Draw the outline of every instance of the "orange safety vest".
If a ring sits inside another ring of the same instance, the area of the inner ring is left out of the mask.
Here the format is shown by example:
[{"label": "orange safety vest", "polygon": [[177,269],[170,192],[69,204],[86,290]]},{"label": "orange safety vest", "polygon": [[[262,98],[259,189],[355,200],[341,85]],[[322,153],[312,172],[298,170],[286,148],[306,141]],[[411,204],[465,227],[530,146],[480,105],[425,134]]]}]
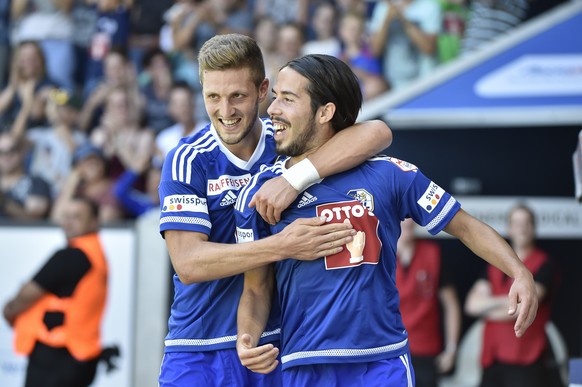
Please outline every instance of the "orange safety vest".
[{"label": "orange safety vest", "polygon": [[[98,235],[94,233],[70,239],[69,246],[84,251],[91,264],[91,268],[79,282],[70,297],[60,298],[53,294],[46,294],[30,308],[17,317],[14,326],[15,335],[14,340],[14,347],[16,352],[25,355],[30,355],[37,341],[56,348],[66,347],[74,358],[80,361],[85,361],[93,359],[99,356],[101,352],[100,326],[106,303],[108,270],[107,263]],[[46,312],[62,312],[64,316],[64,324],[54,328],[49,331],[43,321]]]}]

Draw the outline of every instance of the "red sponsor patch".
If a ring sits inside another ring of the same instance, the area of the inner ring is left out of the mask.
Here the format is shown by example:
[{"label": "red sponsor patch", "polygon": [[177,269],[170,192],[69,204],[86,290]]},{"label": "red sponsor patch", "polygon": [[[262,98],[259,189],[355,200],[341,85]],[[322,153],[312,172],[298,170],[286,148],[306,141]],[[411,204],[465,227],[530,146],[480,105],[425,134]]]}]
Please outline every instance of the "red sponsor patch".
[{"label": "red sponsor patch", "polygon": [[[326,270],[344,268],[355,267],[364,264],[377,264],[379,261],[380,251],[382,244],[378,236],[378,228],[379,222],[375,215],[366,208],[358,200],[330,203],[316,207],[317,215],[326,217],[327,223],[343,223],[347,218],[357,231],[365,233],[365,241],[363,247],[350,245],[352,252],[346,244],[343,251],[337,254],[324,257]],[[363,252],[362,259],[357,259],[354,254],[358,255]]]}]

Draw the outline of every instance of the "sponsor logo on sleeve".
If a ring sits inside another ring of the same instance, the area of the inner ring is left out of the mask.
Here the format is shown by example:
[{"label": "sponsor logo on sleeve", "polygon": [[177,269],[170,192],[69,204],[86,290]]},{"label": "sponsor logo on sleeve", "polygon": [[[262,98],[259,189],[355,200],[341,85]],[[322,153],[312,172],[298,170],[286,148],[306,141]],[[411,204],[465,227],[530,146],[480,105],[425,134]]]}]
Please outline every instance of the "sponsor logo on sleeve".
[{"label": "sponsor logo on sleeve", "polygon": [[242,243],[254,241],[254,233],[252,229],[245,229],[237,227],[236,228],[236,239],[237,243]]},{"label": "sponsor logo on sleeve", "polygon": [[416,172],[418,169],[414,164],[392,157],[388,157],[388,160],[396,165],[405,172],[414,171]]},{"label": "sponsor logo on sleeve", "polygon": [[445,192],[442,188],[435,183],[431,181],[427,189],[419,199],[417,202],[423,209],[429,213],[431,213],[438,204],[443,196]]},{"label": "sponsor logo on sleeve", "polygon": [[231,190],[239,191],[243,187],[249,182],[251,178],[251,174],[246,174],[241,176],[237,176],[223,175],[216,179],[209,179],[207,185],[207,195],[210,196],[219,195],[226,191]]},{"label": "sponsor logo on sleeve", "polygon": [[164,200],[162,208],[162,212],[199,212],[208,213],[207,202],[205,198],[200,198],[195,195],[172,195],[164,198]]}]

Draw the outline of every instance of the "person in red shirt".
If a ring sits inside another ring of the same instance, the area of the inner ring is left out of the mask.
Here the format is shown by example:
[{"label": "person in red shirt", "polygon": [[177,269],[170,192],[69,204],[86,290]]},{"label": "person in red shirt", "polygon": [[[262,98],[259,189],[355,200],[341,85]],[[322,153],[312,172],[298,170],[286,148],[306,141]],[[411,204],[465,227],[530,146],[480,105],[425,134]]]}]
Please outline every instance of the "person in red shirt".
[{"label": "person in red shirt", "polygon": [[557,273],[554,265],[546,252],[537,247],[535,242],[535,213],[522,203],[510,209],[508,220],[508,236],[512,247],[524,264],[533,274],[538,296],[539,306],[535,320],[526,333],[520,338],[516,338],[513,327],[515,318],[507,314],[508,299],[506,295],[512,282],[505,274],[496,268],[488,266],[483,276],[477,280],[469,292],[466,300],[465,309],[470,316],[483,318],[485,323],[481,359],[483,370],[481,387],[547,387],[547,374],[544,360],[549,345],[545,332],[545,327],[550,318],[551,306],[551,290],[556,278]]},{"label": "person in red shirt", "polygon": [[439,374],[450,372],[454,366],[461,325],[461,309],[455,288],[448,273],[445,269],[442,262],[440,246],[434,241],[417,239],[415,232],[416,223],[409,218],[401,223],[401,234],[397,246],[397,260],[396,281],[400,296],[400,308],[404,325],[408,331],[410,349],[417,387],[437,387]]}]

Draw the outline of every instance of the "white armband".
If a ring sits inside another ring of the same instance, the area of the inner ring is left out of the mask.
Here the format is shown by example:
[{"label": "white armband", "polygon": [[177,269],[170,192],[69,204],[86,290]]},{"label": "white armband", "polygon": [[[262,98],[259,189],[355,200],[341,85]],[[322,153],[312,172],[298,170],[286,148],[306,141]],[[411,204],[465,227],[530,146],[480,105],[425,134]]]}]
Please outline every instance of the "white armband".
[{"label": "white armband", "polygon": [[301,161],[283,172],[282,176],[288,181],[291,186],[299,192],[301,192],[310,186],[320,181],[321,179],[317,170],[308,158],[306,158]]}]

